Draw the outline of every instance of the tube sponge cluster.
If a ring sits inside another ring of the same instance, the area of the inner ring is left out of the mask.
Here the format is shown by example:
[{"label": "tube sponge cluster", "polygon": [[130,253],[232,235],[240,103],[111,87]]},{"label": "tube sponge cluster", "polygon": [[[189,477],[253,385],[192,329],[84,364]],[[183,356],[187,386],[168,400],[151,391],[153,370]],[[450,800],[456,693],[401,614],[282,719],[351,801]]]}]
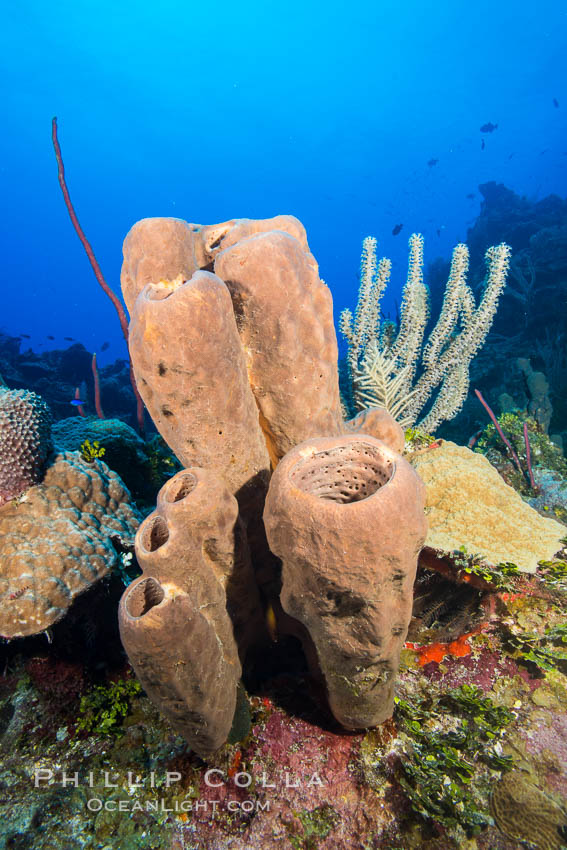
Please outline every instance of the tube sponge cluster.
[{"label": "tube sponge cluster", "polygon": [[25,390],[11,390],[0,386],[0,505],[20,496],[30,487],[41,480],[47,460],[52,448],[51,435],[52,416],[48,406],[38,394]]},{"label": "tube sponge cluster", "polygon": [[332,715],[349,729],[362,728],[385,720],[393,709],[393,685],[409,620],[418,552],[425,538],[424,491],[414,471],[397,453],[404,445],[403,431],[388,414],[378,410],[344,423],[339,394],[336,339],[330,290],[321,280],[301,223],[289,215],[261,221],[243,220],[202,227],[168,219],[149,219],[136,224],[124,242],[123,293],[130,310],[130,353],[139,391],[158,430],[186,468],[160,490],[156,511],[141,524],[134,547],[144,575],[124,592],[119,613],[122,642],[146,691],[200,757],[209,758],[226,742],[235,713],[239,677],[252,653],[268,654],[267,635],[300,639],[313,677],[324,685]]}]

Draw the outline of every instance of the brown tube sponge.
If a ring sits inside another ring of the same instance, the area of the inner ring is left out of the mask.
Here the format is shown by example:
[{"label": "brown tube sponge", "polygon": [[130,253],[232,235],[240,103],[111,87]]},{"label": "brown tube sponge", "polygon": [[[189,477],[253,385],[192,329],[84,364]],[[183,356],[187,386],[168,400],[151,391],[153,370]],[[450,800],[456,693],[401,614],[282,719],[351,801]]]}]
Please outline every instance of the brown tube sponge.
[{"label": "brown tube sponge", "polygon": [[257,220],[249,219],[235,219],[212,225],[192,224],[180,219],[160,217],[142,219],[131,228],[123,243],[123,262],[121,274],[122,293],[130,314],[137,297],[147,283],[158,283],[161,279],[172,280],[181,275],[188,280],[198,268],[212,270],[213,259],[219,251],[257,233],[278,230],[287,232],[298,239],[304,251],[309,252],[305,230],[298,218],[287,215],[281,215],[268,219]]},{"label": "brown tube sponge", "polygon": [[367,434],[382,441],[394,451],[401,454],[405,446],[405,432],[398,422],[394,419],[388,411],[382,408],[372,407],[362,411],[354,418],[345,422],[345,429],[358,434]]},{"label": "brown tube sponge", "polygon": [[239,331],[246,355],[249,381],[261,414],[260,420],[274,467],[285,453],[308,437],[322,434],[335,436],[343,430],[338,384],[337,345],[332,312],[332,299],[329,289],[319,278],[317,262],[295,237],[280,231],[272,231],[241,240],[218,254],[215,260],[215,271],[226,283],[231,293]]},{"label": "brown tube sponge", "polygon": [[236,691],[241,672],[239,645],[243,653],[262,627],[263,618],[253,579],[247,547],[239,519],[237,502],[215,474],[207,470],[193,468],[179,472],[160,490],[156,510],[140,526],[135,543],[137,557],[144,574],[126,589],[120,602],[119,615],[121,638],[133,666],[148,694],[198,754],[206,758],[224,743],[230,730],[236,704]]},{"label": "brown tube sponge", "polygon": [[161,279],[172,280],[181,275],[186,279],[190,279],[194,271],[201,267],[203,254],[198,226],[189,224],[181,219],[156,217],[143,219],[137,222],[128,233],[123,244],[123,262],[121,274],[121,285],[125,303],[131,315],[137,297],[147,283],[158,283]]},{"label": "brown tube sponge", "polygon": [[225,742],[231,727],[236,704],[236,688],[240,673],[234,653],[226,654],[226,648],[219,640],[215,625],[208,616],[208,607],[199,608],[192,598],[173,585],[163,586],[158,580],[143,576],[131,584],[122,597],[120,608],[120,627],[121,639],[133,666],[149,697],[199,756],[207,759]]},{"label": "brown tube sponge", "polygon": [[239,501],[246,515],[264,494],[269,474],[269,459],[259,422],[258,410],[248,383],[245,359],[237,329],[229,291],[221,279],[208,272],[198,270],[188,282],[183,279],[147,285],[136,300],[130,321],[130,351],[139,391],[160,434],[185,466],[198,466],[216,471]]},{"label": "brown tube sponge", "polygon": [[236,219],[219,224],[202,226],[200,233],[205,259],[205,264],[212,262],[218,253],[242,240],[258,234],[274,231],[283,231],[297,239],[303,251],[310,253],[305,229],[301,222],[293,216],[287,215],[279,215],[268,219]]},{"label": "brown tube sponge", "polygon": [[394,681],[411,614],[413,589],[418,555],[426,534],[423,485],[409,463],[381,442],[369,436],[350,434],[304,441],[286,455],[273,474],[263,517],[271,550],[282,560],[282,607],[306,627],[316,648],[320,668],[326,682],[330,707],[337,720],[350,730],[379,724],[393,714]]}]

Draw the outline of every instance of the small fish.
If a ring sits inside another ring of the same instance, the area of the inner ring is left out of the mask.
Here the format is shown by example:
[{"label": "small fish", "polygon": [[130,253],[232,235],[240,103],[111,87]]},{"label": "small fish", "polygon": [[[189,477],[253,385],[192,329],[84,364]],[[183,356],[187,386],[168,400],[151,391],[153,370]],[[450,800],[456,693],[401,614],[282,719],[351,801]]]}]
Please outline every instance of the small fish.
[{"label": "small fish", "polygon": [[101,351],[106,351],[109,347],[110,343],[105,341],[102,345],[101,347]]},{"label": "small fish", "polygon": [[508,160],[511,160],[513,158],[515,154],[513,153],[512,153],[508,156]]},{"label": "small fish", "polygon": [[466,196],[467,199],[473,199],[475,198],[475,194],[473,193],[468,193]]},{"label": "small fish", "polygon": [[20,337],[20,338],[25,339],[29,339],[31,338],[30,335],[25,334],[21,334]]},{"label": "small fish", "polygon": [[27,585],[9,594],[8,599],[13,600],[17,599],[24,595],[27,591],[31,589],[31,585]]},{"label": "small fish", "polygon": [[277,642],[278,638],[277,631],[277,625],[276,616],[273,607],[271,603],[269,603],[266,612],[266,626],[270,637],[273,642]]},{"label": "small fish", "polygon": [[81,398],[75,398],[70,401],[70,403],[71,405],[79,407],[85,404],[86,403],[79,399]]},{"label": "small fish", "polygon": [[491,133],[495,131],[498,127],[498,125],[490,122],[483,124],[480,128],[480,132],[485,133]]},{"label": "small fish", "polygon": [[55,338],[54,336],[50,335],[49,334],[46,338],[49,340],[53,341]]},{"label": "small fish", "polygon": [[399,224],[398,224],[393,228],[392,233],[393,236],[398,235],[401,231],[403,227],[403,223]]},{"label": "small fish", "polygon": [[75,341],[75,339],[71,337],[64,337],[64,340],[67,341]]},{"label": "small fish", "polygon": [[553,104],[555,108],[559,108],[559,103],[557,99],[555,98],[553,98]]},{"label": "small fish", "polygon": [[437,164],[439,160],[436,158],[431,158],[427,163],[428,167],[433,167]]},{"label": "small fish", "polygon": [[483,138],[481,141],[481,150],[484,150],[485,148],[485,141]]}]

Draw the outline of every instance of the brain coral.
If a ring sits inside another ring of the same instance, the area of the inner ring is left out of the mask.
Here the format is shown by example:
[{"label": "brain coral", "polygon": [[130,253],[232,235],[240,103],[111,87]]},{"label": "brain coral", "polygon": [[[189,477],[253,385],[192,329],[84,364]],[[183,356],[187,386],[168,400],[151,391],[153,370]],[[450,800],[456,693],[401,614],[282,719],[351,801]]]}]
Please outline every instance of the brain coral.
[{"label": "brain coral", "polygon": [[42,631],[63,617],[75,597],[109,572],[117,557],[112,538],[126,540],[134,535],[139,522],[137,512],[129,503],[129,494],[118,476],[99,460],[87,464],[77,453],[64,452],[58,455],[47,471],[43,482],[30,488],[22,501],[9,503],[0,508],[0,634],[9,638],[31,635]]},{"label": "brain coral", "polygon": [[49,408],[39,395],[26,390],[10,390],[0,385],[0,505],[20,495],[30,487],[40,481],[51,449],[51,414]]}]

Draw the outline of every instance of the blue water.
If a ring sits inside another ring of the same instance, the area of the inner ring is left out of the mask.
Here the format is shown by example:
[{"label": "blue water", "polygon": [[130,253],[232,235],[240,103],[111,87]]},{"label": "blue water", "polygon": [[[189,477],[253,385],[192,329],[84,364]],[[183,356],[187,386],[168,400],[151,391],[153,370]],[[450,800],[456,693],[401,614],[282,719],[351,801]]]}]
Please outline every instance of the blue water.
[{"label": "blue water", "polygon": [[[69,187],[78,215],[110,285],[119,290],[122,240],[133,223],[144,216],[173,216],[208,224],[234,217],[269,217],[279,213],[293,213],[305,223],[310,244],[339,309],[355,303],[361,239],[370,233],[379,239],[379,251],[395,260],[390,304],[405,279],[408,235],[419,230],[426,237],[426,261],[449,254],[479,213],[478,184],[493,179],[531,198],[567,194],[567,11],[557,0],[537,2],[356,2],[217,3],[67,0],[52,3],[20,1],[4,5],[0,33],[0,69],[3,86],[1,180],[4,214],[0,233],[3,279],[0,327],[11,334],[28,333],[36,350],[66,346],[62,338],[72,335],[93,351],[109,340],[102,364],[124,353],[116,316],[97,284],[62,203],[51,141],[51,117],[57,115]],[[493,134],[479,133],[486,121],[499,125]],[[397,237],[391,231],[399,223],[405,225]]]}]

